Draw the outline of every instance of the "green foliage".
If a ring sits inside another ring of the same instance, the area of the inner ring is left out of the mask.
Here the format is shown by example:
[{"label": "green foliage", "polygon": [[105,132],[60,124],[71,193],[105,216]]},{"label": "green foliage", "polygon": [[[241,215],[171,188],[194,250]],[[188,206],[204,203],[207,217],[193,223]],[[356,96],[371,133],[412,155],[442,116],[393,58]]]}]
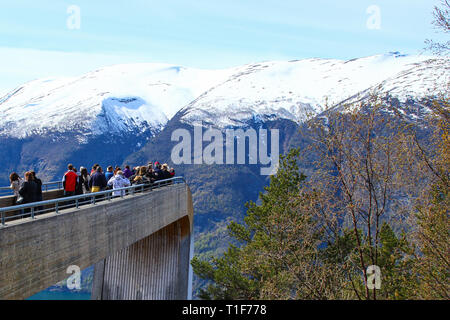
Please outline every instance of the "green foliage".
[{"label": "green foliage", "polygon": [[244,220],[245,224],[231,223],[229,227],[232,236],[240,241],[247,242],[256,237],[258,239],[266,236],[270,236],[266,227],[269,220],[275,213],[282,214],[286,214],[292,207],[292,200],[299,192],[300,184],[305,178],[299,171],[296,159],[299,153],[299,149],[292,149],[288,155],[280,158],[280,162],[281,170],[279,170],[276,176],[271,176],[270,185],[264,188],[265,193],[260,193],[260,199],[262,204],[258,206],[255,202],[250,201],[246,204],[247,214]]},{"label": "green foliage", "polygon": [[[199,297],[202,299],[220,299],[224,300],[235,299],[252,299],[257,291],[258,282],[254,279],[248,277],[240,272],[242,262],[240,258],[240,249],[232,245],[231,245],[225,254],[220,258],[214,258],[211,264],[200,260],[195,256],[191,262],[192,266],[195,272],[199,277],[213,280],[214,284],[208,285],[207,289],[200,289]],[[221,285],[216,285],[218,283]]]},{"label": "green foliage", "polygon": [[228,227],[231,237],[239,242],[240,246],[231,245],[222,257],[207,261],[196,257],[192,262],[193,270],[199,277],[210,281],[206,289],[201,290],[199,297],[206,299],[322,299],[347,297],[348,293],[342,289],[341,280],[337,276],[339,272],[335,263],[331,264],[323,258],[325,249],[323,228],[309,209],[314,193],[306,191],[303,186],[306,177],[299,173],[297,162],[300,150],[294,149],[280,159],[280,167],[276,175],[271,177],[270,184],[260,196],[260,205],[253,202],[247,202],[247,214],[243,223],[231,222]]},{"label": "green foliage", "polygon": [[381,288],[377,293],[380,299],[407,299],[413,297],[416,284],[413,274],[413,249],[408,242],[405,233],[403,233],[397,237],[388,223],[384,222],[380,232],[380,239],[381,247],[379,251],[379,256],[377,260],[377,265],[382,269],[382,284]]},{"label": "green foliage", "polygon": [[197,257],[193,259],[192,264],[195,273],[200,277],[213,281],[205,290],[201,290],[199,297],[206,299],[256,299],[261,297],[263,288],[267,281],[277,279],[276,283],[283,287],[287,287],[291,277],[282,264],[282,260],[270,256],[278,251],[283,243],[287,230],[283,230],[279,219],[286,218],[293,214],[292,209],[292,200],[299,191],[300,184],[305,178],[299,174],[296,160],[299,150],[292,150],[287,156],[280,159],[280,169],[277,175],[271,177],[270,185],[265,188],[266,193],[260,193],[261,206],[251,201],[246,204],[247,214],[242,225],[236,222],[230,223],[228,227],[231,236],[243,245],[239,247],[231,245],[221,258],[213,258],[211,262],[201,260]]},{"label": "green foliage", "polygon": [[[298,162],[299,150],[294,148],[288,155],[282,157],[277,175],[271,177],[270,184],[260,196],[260,204],[251,201],[246,204],[247,212],[243,223],[231,222],[228,226],[230,236],[238,245],[230,245],[227,251],[220,258],[203,259],[197,256],[191,263],[197,276],[208,281],[208,285],[200,291],[199,297],[203,299],[388,299],[408,299],[422,297],[444,298],[442,288],[433,291],[431,283],[446,288],[448,272],[447,256],[431,245],[422,247],[422,259],[415,256],[416,248],[408,240],[406,232],[395,233],[387,219],[377,228],[375,244],[364,228],[355,229],[338,226],[334,233],[314,214],[321,199],[320,191],[305,188],[305,176],[299,173]],[[419,226],[422,233],[432,242],[448,248],[448,189],[444,184],[433,188],[431,205],[419,215]],[[365,261],[364,270],[371,264],[381,268],[381,289],[369,289],[364,279],[360,261]]]},{"label": "green foliage", "polygon": [[417,294],[420,299],[450,299],[450,287],[448,279],[450,278],[450,248],[449,209],[450,205],[449,188],[447,180],[442,180],[434,184],[429,194],[428,200],[424,205],[418,207],[416,216],[418,225],[418,236],[419,254],[415,263],[415,267],[420,283]]},{"label": "green foliage", "polygon": [[[300,146],[302,151],[294,150],[282,158],[278,172],[259,196],[259,201],[253,202],[267,181],[259,175],[259,166],[209,165],[177,166],[177,173],[185,176],[192,189],[196,216],[196,257],[192,262],[196,276],[196,288],[202,287],[199,297],[206,299],[377,299],[445,298],[448,291],[448,202],[443,195],[443,186],[436,187],[437,192],[421,201],[418,217],[419,239],[411,239],[416,225],[408,225],[417,190],[428,190],[430,169],[434,175],[448,176],[448,167],[436,165],[432,158],[420,159],[421,154],[436,154],[435,143],[449,138],[430,137],[430,143],[423,143],[422,135],[427,137],[431,127],[422,117],[410,125],[419,136],[419,142],[407,142],[408,131],[401,129],[409,119],[395,113],[395,102],[385,109],[384,100],[377,99],[375,111],[370,104],[341,115],[338,120],[334,111],[319,119],[324,125],[325,148],[324,154],[313,148],[306,148],[318,141],[317,134],[306,123],[301,126],[301,134],[297,134],[298,128],[286,122],[274,122],[270,127],[281,129],[281,153],[293,146]],[[180,123],[172,121],[159,138],[135,157],[137,164],[154,158],[170,163],[170,131]],[[369,264],[381,267],[382,289],[368,292],[364,279],[364,273]],[[309,175],[308,181],[301,175],[297,161],[301,155],[301,171]],[[228,226],[228,236],[223,222],[228,218],[233,221]],[[416,148],[414,143],[431,148]],[[410,150],[411,154],[405,153],[402,149]],[[441,150],[449,150],[448,144]]]},{"label": "green foliage", "polygon": [[[381,271],[381,288],[375,291],[371,289],[371,296],[380,299],[389,300],[408,299],[414,296],[417,285],[413,272],[413,266],[414,260],[413,255],[414,249],[407,240],[405,232],[397,236],[387,222],[384,222],[380,230],[379,239],[380,245],[377,251],[377,257],[372,257],[370,247],[364,238],[364,261],[372,261],[374,265],[378,266]],[[358,267],[358,254],[356,237],[351,229],[344,229],[341,235],[336,238],[334,242],[329,242],[327,247],[324,251],[324,259],[339,266],[343,271],[342,276],[348,279],[354,287],[358,297],[361,298],[364,290],[364,280],[361,272]],[[363,238],[363,231],[359,230],[360,238]]]}]

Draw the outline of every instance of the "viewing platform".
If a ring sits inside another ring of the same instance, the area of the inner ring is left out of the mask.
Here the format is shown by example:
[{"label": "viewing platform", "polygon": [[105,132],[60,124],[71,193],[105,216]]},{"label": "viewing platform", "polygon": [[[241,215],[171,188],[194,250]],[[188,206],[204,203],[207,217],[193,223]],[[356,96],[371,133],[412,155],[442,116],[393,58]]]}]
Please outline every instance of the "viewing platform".
[{"label": "viewing platform", "polygon": [[[12,196],[4,196],[0,198],[0,253],[0,299],[24,299],[70,276],[67,272],[68,267],[75,265],[82,269],[95,265],[92,295],[92,299],[120,299],[131,300],[164,299],[187,299],[190,295],[190,283],[189,269],[192,244],[193,208],[190,189],[182,176],[169,179],[157,181],[151,185],[134,185],[130,187],[80,195],[72,197],[62,197],[64,191],[56,187],[43,192],[44,201],[36,203],[14,206],[4,206],[13,200]],[[116,191],[123,191],[121,196],[112,196]]]}]

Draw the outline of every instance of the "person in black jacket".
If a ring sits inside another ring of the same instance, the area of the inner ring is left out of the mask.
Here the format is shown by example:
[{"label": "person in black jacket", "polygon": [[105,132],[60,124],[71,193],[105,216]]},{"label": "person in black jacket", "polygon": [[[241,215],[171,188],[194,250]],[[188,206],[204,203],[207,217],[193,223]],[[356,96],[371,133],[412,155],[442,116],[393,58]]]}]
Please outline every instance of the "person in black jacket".
[{"label": "person in black jacket", "polygon": [[149,166],[147,170],[147,172],[145,176],[148,180],[150,184],[153,184],[155,180],[154,171],[153,173],[153,168],[152,168]]},{"label": "person in black jacket", "polygon": [[[42,180],[36,177],[36,175],[35,171],[30,171],[31,174],[33,178],[33,180],[36,184],[37,185],[36,196],[36,201],[43,201],[42,186]],[[42,211],[43,210],[43,206],[40,206],[36,208],[38,211]]]},{"label": "person in black jacket", "polygon": [[169,168],[167,164],[163,164],[162,167],[162,171],[161,169],[163,176],[164,181],[166,179],[170,179],[171,177],[169,170]]},{"label": "person in black jacket", "polygon": [[83,194],[83,188],[81,180],[81,173],[77,171],[77,170],[74,166],[73,171],[77,174],[78,178],[77,179],[78,181],[76,185],[74,195],[79,195]]},{"label": "person in black jacket", "polygon": [[162,180],[163,178],[163,173],[161,169],[161,164],[160,166],[159,162],[155,162],[155,166],[154,169],[153,174],[155,178],[155,180]]},{"label": "person in black jacket", "polygon": [[30,171],[31,174],[34,182],[35,182],[37,186],[36,197],[36,201],[43,201],[42,186],[42,180],[36,177],[36,175],[35,171]]},{"label": "person in black jacket", "polygon": [[[19,191],[19,193],[23,198],[22,204],[32,203],[37,201],[38,188],[37,183],[33,180],[33,176],[30,172],[26,172],[25,175],[25,180],[21,187]],[[30,209],[26,209],[25,212],[26,213],[30,212]]]}]

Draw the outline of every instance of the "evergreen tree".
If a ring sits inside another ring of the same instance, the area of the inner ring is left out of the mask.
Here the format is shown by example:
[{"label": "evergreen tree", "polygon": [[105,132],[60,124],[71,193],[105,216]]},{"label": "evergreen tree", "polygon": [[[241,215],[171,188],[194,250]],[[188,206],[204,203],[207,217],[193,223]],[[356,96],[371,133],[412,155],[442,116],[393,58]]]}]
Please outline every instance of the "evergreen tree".
[{"label": "evergreen tree", "polygon": [[232,237],[240,243],[240,247],[231,245],[226,253],[220,258],[214,258],[207,262],[194,257],[192,264],[195,273],[200,277],[211,281],[210,285],[198,295],[204,299],[319,299],[344,298],[346,293],[342,289],[340,277],[335,276],[340,273],[336,264],[328,264],[322,259],[323,241],[323,228],[313,215],[310,209],[315,197],[314,192],[310,192],[303,187],[305,176],[299,173],[297,162],[300,150],[294,149],[286,156],[280,158],[280,167],[276,175],[271,177],[270,184],[260,196],[261,205],[251,202],[247,203],[247,214],[242,225],[233,221],[228,227]]}]

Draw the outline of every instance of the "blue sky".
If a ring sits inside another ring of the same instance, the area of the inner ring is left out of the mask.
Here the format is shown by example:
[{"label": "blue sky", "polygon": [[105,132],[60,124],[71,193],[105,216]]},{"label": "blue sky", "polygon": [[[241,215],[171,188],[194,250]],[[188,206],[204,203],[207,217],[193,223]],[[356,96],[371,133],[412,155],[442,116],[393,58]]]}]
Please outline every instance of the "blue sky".
[{"label": "blue sky", "polygon": [[[222,68],[266,60],[288,60],[314,57],[348,59],[393,51],[418,55],[424,47],[424,40],[428,38],[442,40],[445,35],[436,33],[431,24],[433,7],[439,0],[318,0],[312,1],[294,0],[193,0],[189,1],[131,0],[124,1],[46,0],[32,1],[26,0],[2,1],[0,9],[0,94],[27,81],[43,77],[78,75],[96,68],[117,63],[152,62],[162,62],[200,68]],[[73,4],[80,14],[68,10]],[[367,11],[374,6],[378,11]]]}]

